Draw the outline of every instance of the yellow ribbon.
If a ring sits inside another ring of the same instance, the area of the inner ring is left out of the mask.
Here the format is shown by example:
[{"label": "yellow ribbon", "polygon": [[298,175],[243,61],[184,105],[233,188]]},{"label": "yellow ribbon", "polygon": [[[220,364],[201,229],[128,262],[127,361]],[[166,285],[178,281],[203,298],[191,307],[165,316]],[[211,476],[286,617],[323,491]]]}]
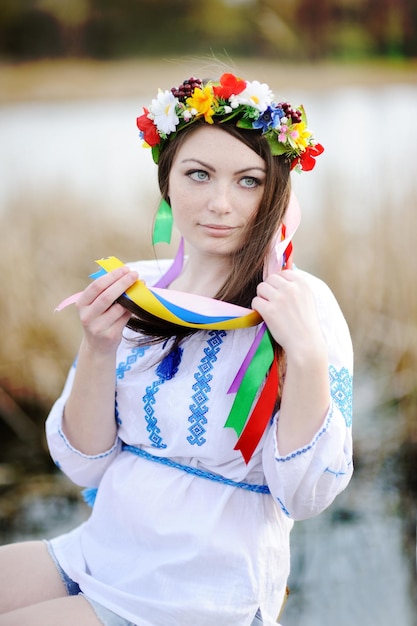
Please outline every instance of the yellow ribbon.
[{"label": "yellow ribbon", "polygon": [[[242,328],[258,325],[263,320],[255,310],[247,309],[249,313],[225,320],[213,319],[216,320],[212,322],[196,323],[186,321],[176,315],[160,302],[158,298],[153,294],[152,290],[147,287],[143,281],[139,279],[131,287],[126,290],[126,295],[136,304],[153,315],[170,322],[183,326],[199,329],[222,329],[226,330]],[[98,260],[95,262],[107,272],[109,272],[124,265],[125,264],[116,257],[111,257]],[[224,317],[231,315],[227,311],[228,303],[223,303],[225,310]]]}]

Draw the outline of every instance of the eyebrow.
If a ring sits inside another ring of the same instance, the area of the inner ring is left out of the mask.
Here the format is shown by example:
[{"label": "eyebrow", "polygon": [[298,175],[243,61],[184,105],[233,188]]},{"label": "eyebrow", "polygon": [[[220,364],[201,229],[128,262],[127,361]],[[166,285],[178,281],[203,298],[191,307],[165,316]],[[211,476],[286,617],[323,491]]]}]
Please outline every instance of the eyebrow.
[{"label": "eyebrow", "polygon": [[[209,170],[213,172],[215,171],[215,168],[201,160],[196,158],[187,158],[180,161],[183,163],[192,162],[200,164],[200,165]],[[258,166],[247,166],[249,167],[242,168],[242,169],[235,172],[235,174],[241,174],[247,172],[247,171],[256,170],[266,173],[266,169],[262,167]]]}]

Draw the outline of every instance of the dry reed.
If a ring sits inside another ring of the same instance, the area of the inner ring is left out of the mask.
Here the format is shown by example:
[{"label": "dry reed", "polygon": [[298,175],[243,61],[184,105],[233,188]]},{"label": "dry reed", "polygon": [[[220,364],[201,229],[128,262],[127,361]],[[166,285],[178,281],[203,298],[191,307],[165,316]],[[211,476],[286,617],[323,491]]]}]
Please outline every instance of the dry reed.
[{"label": "dry reed", "polygon": [[34,197],[26,191],[17,195],[0,217],[0,244],[2,252],[0,259],[0,270],[2,277],[2,298],[0,302],[1,335],[0,350],[0,386],[16,399],[37,398],[44,404],[50,403],[59,392],[70,364],[76,353],[80,336],[80,330],[74,308],[54,313],[55,306],[67,296],[84,288],[88,282],[88,275],[98,269],[93,260],[114,254],[126,261],[151,255],[152,251],[144,243],[149,240],[149,230],[141,218],[141,227],[126,220],[111,219],[102,214],[98,220],[97,211],[82,204],[77,198],[58,190],[49,190]]},{"label": "dry reed", "polygon": [[[93,259],[112,254],[118,255],[124,260],[152,256],[152,250],[147,246],[150,224],[140,229],[129,223],[103,216],[98,225],[95,212],[70,195],[53,190],[34,200],[24,194],[14,200],[1,216],[1,248],[0,269],[2,277],[3,297],[0,303],[2,341],[0,345],[0,384],[18,396],[27,393],[44,398],[47,403],[59,392],[68,366],[76,351],[81,332],[73,309],[56,314],[53,309],[62,298],[86,286],[88,274],[94,271]],[[324,204],[323,222],[327,228],[317,230],[313,236],[306,225],[296,239],[297,260],[303,266],[314,271],[332,287],[345,314],[352,332],[358,368],[374,368],[381,382],[381,401],[403,400],[411,397],[417,387],[417,292],[415,285],[417,270],[414,235],[417,229],[417,216],[414,209],[416,197],[411,197],[400,207],[391,206],[389,201],[374,214],[370,228],[353,235],[332,208],[331,192]]]},{"label": "dry reed", "polygon": [[321,224],[326,225],[312,233],[302,228],[297,244],[301,256],[313,263],[315,272],[328,283],[334,292],[348,321],[354,345],[356,369],[358,375],[372,381],[376,388],[377,406],[395,405],[399,410],[397,417],[402,420],[403,436],[417,443],[417,306],[416,278],[417,274],[417,256],[415,234],[417,230],[417,188],[414,192],[411,184],[408,196],[401,205],[387,194],[384,206],[373,207],[366,227],[360,230],[358,215],[348,218],[336,210],[331,188],[328,197],[324,199]]}]

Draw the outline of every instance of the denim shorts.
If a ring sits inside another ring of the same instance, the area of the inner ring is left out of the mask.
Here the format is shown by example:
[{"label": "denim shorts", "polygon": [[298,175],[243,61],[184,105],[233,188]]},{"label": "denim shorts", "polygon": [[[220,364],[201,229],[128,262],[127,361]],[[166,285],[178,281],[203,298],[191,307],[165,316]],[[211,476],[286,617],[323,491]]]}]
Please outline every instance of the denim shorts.
[{"label": "denim shorts", "polygon": [[89,603],[92,607],[99,621],[105,626],[135,626],[132,622],[118,615],[84,594],[81,590],[77,582],[73,581],[62,568],[59,563],[50,542],[44,541],[47,547],[50,555],[55,564],[66,589],[68,596],[82,595]]},{"label": "denim shorts", "polygon": [[[61,567],[56,557],[54,550],[49,541],[45,541],[47,548],[52,559],[55,564],[66,589],[68,596],[82,595],[89,603],[92,607],[99,621],[105,626],[135,626],[135,624],[120,616],[84,594],[81,590],[77,582],[71,579],[65,571]],[[262,626],[263,622],[260,610],[258,610],[253,621],[251,626]]]}]

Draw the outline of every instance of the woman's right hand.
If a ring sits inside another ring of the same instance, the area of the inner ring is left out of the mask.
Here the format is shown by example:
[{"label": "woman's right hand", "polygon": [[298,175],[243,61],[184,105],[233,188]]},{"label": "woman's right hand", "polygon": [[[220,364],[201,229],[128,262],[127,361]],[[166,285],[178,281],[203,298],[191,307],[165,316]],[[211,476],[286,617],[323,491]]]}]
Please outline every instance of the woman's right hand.
[{"label": "woman's right hand", "polygon": [[117,431],[114,413],[115,379],[115,358],[124,328],[131,314],[115,301],[138,279],[137,273],[124,266],[112,271],[98,278],[88,285],[79,297],[76,304],[84,332],[77,359],[77,364],[72,389],[66,403],[63,419],[63,430],[72,445],[84,454],[95,455],[108,450],[114,443]]},{"label": "woman's right hand", "polygon": [[137,272],[130,270],[126,265],[112,271],[96,279],[87,286],[78,299],[76,305],[83,328],[84,334],[84,341],[93,350],[102,353],[115,352],[120,342],[123,330],[131,315],[124,307],[115,302],[138,278]]}]

